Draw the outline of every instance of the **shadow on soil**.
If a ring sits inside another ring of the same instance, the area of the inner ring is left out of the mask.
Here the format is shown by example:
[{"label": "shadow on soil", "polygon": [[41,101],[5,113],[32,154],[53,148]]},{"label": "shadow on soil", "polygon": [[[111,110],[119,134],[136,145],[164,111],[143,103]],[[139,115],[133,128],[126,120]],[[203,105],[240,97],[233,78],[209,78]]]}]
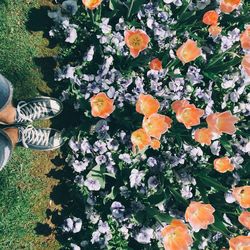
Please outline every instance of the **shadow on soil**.
[{"label": "shadow on soil", "polygon": [[[74,189],[72,171],[65,163],[68,148],[67,143],[61,148],[59,155],[52,159],[52,163],[56,166],[46,175],[50,178],[58,179],[59,183],[53,189],[50,195],[50,199],[54,202],[54,206],[47,208],[45,221],[49,221],[49,223],[37,223],[35,230],[37,235],[47,236],[51,234],[54,234],[63,247],[66,243],[66,239],[60,229],[64,219],[72,215],[81,217],[80,215],[84,210],[82,206],[80,191]],[[53,57],[46,57],[42,58],[34,58],[34,61],[41,71],[43,75],[43,79],[51,90],[51,96],[59,98],[61,94],[63,86],[54,81],[54,70],[56,66],[56,63]],[[27,29],[31,32],[36,31],[43,31],[46,38],[52,24],[51,20],[47,16],[48,7],[43,7],[39,9],[31,9],[29,16],[29,20],[26,24]],[[67,103],[64,103],[64,111],[59,116],[52,120],[51,128],[52,127],[62,131],[63,130],[66,136],[70,130],[79,124],[79,119],[77,114],[74,110],[73,106]],[[49,49],[56,45],[56,41],[49,42]],[[46,94],[41,91],[40,90],[41,95]]]}]

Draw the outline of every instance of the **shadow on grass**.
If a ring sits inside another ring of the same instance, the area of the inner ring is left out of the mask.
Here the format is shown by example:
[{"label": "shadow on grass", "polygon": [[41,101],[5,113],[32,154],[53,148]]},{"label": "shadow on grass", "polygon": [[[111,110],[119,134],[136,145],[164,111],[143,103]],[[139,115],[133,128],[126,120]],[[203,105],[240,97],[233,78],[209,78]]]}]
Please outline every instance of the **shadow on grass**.
[{"label": "shadow on grass", "polygon": [[47,6],[43,6],[38,9],[36,8],[32,8],[29,13],[29,18],[27,24],[26,22],[26,27],[28,31],[34,32],[43,31],[43,37],[48,39],[49,43],[48,48],[53,48],[56,46],[57,42],[55,39],[51,39],[49,36],[49,32],[51,27],[53,23],[51,19],[48,16],[48,10],[50,10],[51,9]]},{"label": "shadow on grass", "polygon": [[[72,215],[81,217],[84,210],[82,199],[82,196],[73,183],[74,181],[71,168],[65,165],[65,158],[67,157],[68,147],[67,142],[61,149],[59,155],[51,161],[55,167],[46,175],[50,178],[58,179],[58,185],[54,186],[49,198],[54,202],[57,208],[47,208],[45,221],[48,220],[52,222],[52,226],[50,223],[38,223],[34,229],[37,235],[47,236],[53,233],[58,241],[64,246],[67,244],[67,239],[60,229],[63,223],[64,219]],[[39,67],[45,81],[51,90],[51,96],[58,98],[61,96],[63,86],[54,81],[54,70],[56,66],[56,63],[53,57],[45,57],[43,58],[34,58],[35,64]],[[64,109],[62,113],[52,121],[51,127],[65,131],[66,136],[73,128],[79,125],[79,114],[74,111],[74,107],[68,103],[64,103]],[[52,23],[47,16],[48,7],[43,7],[39,9],[31,9],[29,16],[29,20],[27,23],[27,28],[30,32],[37,31],[43,31],[46,38],[51,27]],[[48,47],[55,46],[54,42],[49,45]],[[46,93],[40,91],[41,96]]]}]

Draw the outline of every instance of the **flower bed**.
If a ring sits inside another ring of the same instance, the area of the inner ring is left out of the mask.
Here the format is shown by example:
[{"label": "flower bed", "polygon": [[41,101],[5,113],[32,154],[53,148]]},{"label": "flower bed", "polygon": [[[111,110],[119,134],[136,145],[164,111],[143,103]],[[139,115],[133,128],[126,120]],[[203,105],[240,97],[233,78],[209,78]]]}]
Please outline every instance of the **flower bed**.
[{"label": "flower bed", "polygon": [[50,11],[49,16],[56,22],[49,35],[58,39],[62,48],[58,60],[56,79],[63,88],[62,97],[63,101],[72,103],[79,114],[79,127],[72,129],[67,162],[72,171],[85,208],[76,218],[72,212],[72,217],[66,218],[62,230],[68,237],[70,246],[75,249],[190,249],[219,249],[223,248],[238,249],[243,246],[250,247],[250,238],[247,234],[250,224],[250,216],[247,210],[250,206],[249,159],[250,146],[248,133],[250,106],[249,80],[250,72],[250,32],[248,27],[250,6],[249,1],[231,0],[214,1],[164,0],[152,1],[86,0],[80,1],[68,0],[61,3],[56,10]]}]

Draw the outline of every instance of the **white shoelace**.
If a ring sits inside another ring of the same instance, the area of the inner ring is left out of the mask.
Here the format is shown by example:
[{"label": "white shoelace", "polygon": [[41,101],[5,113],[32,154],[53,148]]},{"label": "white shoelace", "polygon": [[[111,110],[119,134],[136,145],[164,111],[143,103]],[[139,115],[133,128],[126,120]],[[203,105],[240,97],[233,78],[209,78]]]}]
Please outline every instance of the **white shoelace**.
[{"label": "white shoelace", "polygon": [[48,113],[48,109],[45,102],[34,103],[30,104],[25,102],[26,101],[20,101],[18,104],[16,109],[18,122],[27,121],[31,122],[36,119],[41,118],[45,115],[44,114]]},{"label": "white shoelace", "polygon": [[21,132],[22,143],[25,148],[26,148],[30,147],[26,144],[41,145],[47,146],[49,143],[50,134],[50,130],[47,130],[37,129],[30,125],[23,129]]}]

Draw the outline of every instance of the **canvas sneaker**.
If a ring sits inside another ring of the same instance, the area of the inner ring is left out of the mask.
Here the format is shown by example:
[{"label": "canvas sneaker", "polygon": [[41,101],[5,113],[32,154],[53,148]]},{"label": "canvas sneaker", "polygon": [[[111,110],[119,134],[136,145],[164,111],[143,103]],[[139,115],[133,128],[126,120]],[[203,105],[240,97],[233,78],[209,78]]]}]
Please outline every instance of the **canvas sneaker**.
[{"label": "canvas sneaker", "polygon": [[58,115],[62,112],[63,108],[63,106],[62,102],[55,98],[49,97],[38,97],[25,101],[20,101],[17,106],[16,111],[16,119],[15,123],[25,123],[43,119],[49,119]]},{"label": "canvas sneaker", "polygon": [[34,150],[47,151],[56,149],[60,147],[64,144],[64,140],[61,132],[55,129],[49,128],[35,128],[31,125],[27,126],[22,126],[18,127],[19,133],[19,141],[17,141],[25,147],[25,148],[29,148]]}]

